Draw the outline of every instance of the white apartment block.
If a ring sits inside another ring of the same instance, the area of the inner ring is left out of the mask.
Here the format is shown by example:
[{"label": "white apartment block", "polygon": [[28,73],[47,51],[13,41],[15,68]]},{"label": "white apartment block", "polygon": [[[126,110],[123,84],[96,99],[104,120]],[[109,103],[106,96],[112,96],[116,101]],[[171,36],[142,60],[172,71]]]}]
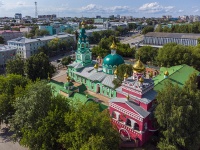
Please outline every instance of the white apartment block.
[{"label": "white apartment block", "polygon": [[7,45],[1,45],[0,43],[0,68],[4,68],[4,67],[6,63],[9,59],[13,59],[15,57],[17,49],[9,46]]},{"label": "white apartment block", "polygon": [[9,40],[20,37],[24,36],[23,35],[23,33],[18,31],[7,30],[3,30],[1,31],[0,32],[0,37],[1,35],[4,39],[5,43]]},{"label": "white apartment block", "polygon": [[170,33],[154,32],[150,32],[145,35],[144,36],[143,42],[142,45],[153,45],[162,46],[168,43],[175,43],[180,44],[186,46],[196,46],[198,43],[198,38],[200,38],[200,34],[184,33]]},{"label": "white apartment block", "polygon": [[74,40],[75,42],[75,35],[69,34],[63,34],[61,35],[45,36],[40,38],[32,39],[23,37],[14,39],[9,41],[8,40],[8,45],[13,47],[16,48],[17,48],[17,54],[21,57],[25,59],[26,59],[35,54],[38,52],[38,48],[44,46],[48,44],[48,42],[55,38],[59,38],[59,39],[68,41],[70,40]]}]

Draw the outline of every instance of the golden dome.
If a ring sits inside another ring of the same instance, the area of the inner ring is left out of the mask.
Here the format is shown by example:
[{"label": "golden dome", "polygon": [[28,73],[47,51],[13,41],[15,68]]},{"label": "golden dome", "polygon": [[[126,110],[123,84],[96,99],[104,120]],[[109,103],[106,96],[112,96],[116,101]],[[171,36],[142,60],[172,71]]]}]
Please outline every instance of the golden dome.
[{"label": "golden dome", "polygon": [[67,80],[69,83],[70,80],[70,76],[67,76]]},{"label": "golden dome", "polygon": [[153,76],[153,72],[151,71],[149,75],[150,78],[154,77]]},{"label": "golden dome", "polygon": [[94,66],[95,69],[98,69],[99,65],[98,67],[98,63],[97,62]]},{"label": "golden dome", "polygon": [[129,93],[126,97],[128,101],[130,97],[129,95]]},{"label": "golden dome", "polygon": [[111,49],[116,50],[117,48],[117,46],[114,39],[113,42],[111,46],[110,47]]},{"label": "golden dome", "polygon": [[115,76],[117,73],[117,68],[114,72]]},{"label": "golden dome", "polygon": [[102,57],[98,56],[97,59],[100,59]]},{"label": "golden dome", "polygon": [[139,60],[138,61],[137,60],[133,66],[133,71],[137,73],[137,72],[140,73],[145,71],[145,67],[143,63]]},{"label": "golden dome", "polygon": [[168,76],[169,74],[169,72],[167,71],[165,71],[164,75]]},{"label": "golden dome", "polygon": [[128,78],[128,74],[126,72],[124,75],[124,78]]},{"label": "golden dome", "polygon": [[142,76],[139,80],[139,82],[143,83],[144,82],[144,78]]},{"label": "golden dome", "polygon": [[86,25],[86,23],[87,22],[83,21],[82,20],[81,25]]}]

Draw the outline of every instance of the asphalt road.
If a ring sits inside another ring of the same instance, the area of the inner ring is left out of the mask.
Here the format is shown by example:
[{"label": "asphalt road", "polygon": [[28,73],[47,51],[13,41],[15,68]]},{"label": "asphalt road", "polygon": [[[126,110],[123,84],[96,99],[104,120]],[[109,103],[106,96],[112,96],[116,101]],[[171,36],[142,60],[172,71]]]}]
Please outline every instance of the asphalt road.
[{"label": "asphalt road", "polygon": [[[126,37],[122,40],[120,42],[125,44],[129,44],[131,48],[135,46],[135,43],[139,42],[139,41],[143,40],[143,35],[137,34],[135,34],[134,37]],[[133,42],[134,44],[132,44]]]}]

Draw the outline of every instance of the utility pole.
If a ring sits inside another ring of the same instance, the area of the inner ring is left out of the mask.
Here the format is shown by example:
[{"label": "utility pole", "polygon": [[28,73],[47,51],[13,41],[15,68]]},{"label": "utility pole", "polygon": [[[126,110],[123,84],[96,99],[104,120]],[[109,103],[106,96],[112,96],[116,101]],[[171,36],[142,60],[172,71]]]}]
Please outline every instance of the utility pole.
[{"label": "utility pole", "polygon": [[37,2],[35,2],[35,18],[39,17],[38,16],[37,6]]}]

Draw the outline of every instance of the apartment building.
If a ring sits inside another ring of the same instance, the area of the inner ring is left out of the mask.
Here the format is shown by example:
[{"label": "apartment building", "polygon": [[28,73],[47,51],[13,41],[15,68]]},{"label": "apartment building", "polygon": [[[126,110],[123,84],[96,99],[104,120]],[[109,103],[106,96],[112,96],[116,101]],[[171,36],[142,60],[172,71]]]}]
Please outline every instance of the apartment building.
[{"label": "apartment building", "polygon": [[14,48],[10,46],[6,45],[4,45],[0,44],[0,69],[3,69],[4,68],[6,63],[9,59],[13,59],[14,58],[16,54],[17,48]]},{"label": "apartment building", "polygon": [[38,52],[38,48],[43,46],[47,44],[48,44],[48,42],[55,38],[59,38],[59,39],[68,41],[69,40],[74,40],[75,42],[75,35],[69,34],[59,34],[61,35],[46,36],[39,38],[32,39],[23,37],[18,38],[8,41],[8,45],[12,47],[17,48],[17,54],[21,57],[25,59],[26,59],[35,54]]},{"label": "apartment building", "polygon": [[23,33],[18,31],[7,30],[4,30],[0,31],[0,37],[1,35],[4,39],[5,43],[7,43],[7,41],[15,38],[22,37],[23,35]]}]

